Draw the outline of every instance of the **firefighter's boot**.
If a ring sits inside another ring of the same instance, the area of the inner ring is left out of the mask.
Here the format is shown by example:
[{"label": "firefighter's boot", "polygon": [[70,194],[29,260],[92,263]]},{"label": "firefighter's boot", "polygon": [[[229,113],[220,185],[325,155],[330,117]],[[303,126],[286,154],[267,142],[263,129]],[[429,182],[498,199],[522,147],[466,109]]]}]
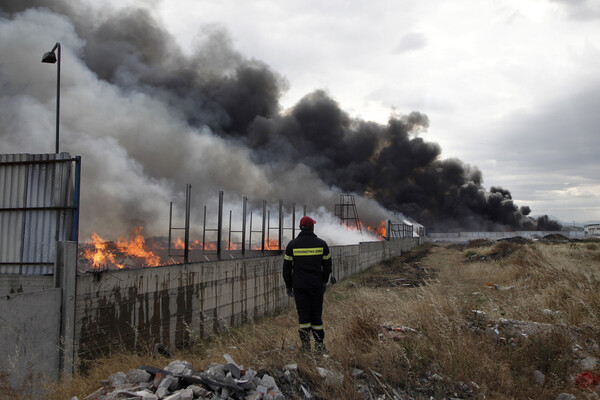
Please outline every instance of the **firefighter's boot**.
[{"label": "firefighter's boot", "polygon": [[314,339],[315,339],[315,352],[319,354],[326,354],[327,352],[326,345],[325,347],[324,340],[324,333],[323,329],[313,329],[312,331]]},{"label": "firefighter's boot", "polygon": [[318,354],[328,354],[328,352],[324,342],[320,341],[315,343],[315,352]]},{"label": "firefighter's boot", "polygon": [[310,328],[303,328],[298,330],[302,346],[300,348],[304,351],[311,352]]}]

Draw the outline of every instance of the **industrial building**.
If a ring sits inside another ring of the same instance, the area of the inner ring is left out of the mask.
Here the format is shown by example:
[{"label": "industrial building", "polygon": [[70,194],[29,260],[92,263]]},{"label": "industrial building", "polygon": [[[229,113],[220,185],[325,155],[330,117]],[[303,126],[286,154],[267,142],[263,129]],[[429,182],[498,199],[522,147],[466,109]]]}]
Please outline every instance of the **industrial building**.
[{"label": "industrial building", "polygon": [[588,236],[595,237],[600,237],[600,224],[587,224],[589,225],[584,225],[584,233],[586,237],[590,237]]}]

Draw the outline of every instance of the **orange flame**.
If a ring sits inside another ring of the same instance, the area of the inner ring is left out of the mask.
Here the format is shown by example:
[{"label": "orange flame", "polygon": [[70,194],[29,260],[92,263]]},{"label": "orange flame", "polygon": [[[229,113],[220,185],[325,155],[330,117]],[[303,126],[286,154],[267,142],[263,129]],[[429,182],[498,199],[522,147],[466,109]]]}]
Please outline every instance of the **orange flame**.
[{"label": "orange flame", "polygon": [[92,261],[92,268],[100,268],[104,267],[108,264],[112,264],[118,268],[124,268],[123,264],[116,262],[114,253],[111,252],[108,248],[108,243],[98,235],[96,233],[92,233],[91,237],[94,248],[92,249],[88,249],[83,252],[83,257],[88,259]]},{"label": "orange flame", "polygon": [[278,250],[279,248],[279,244],[278,240],[270,239],[265,241],[265,249],[268,250]]},{"label": "orange flame", "polygon": [[343,224],[346,228],[347,230],[356,232],[361,231],[364,229],[364,225],[362,222],[358,221],[356,221],[358,222],[351,225],[348,225],[348,224],[344,222]]},{"label": "orange flame", "polygon": [[[264,249],[267,250],[279,250],[279,244],[278,240],[272,239],[265,239],[264,245]],[[253,251],[254,250],[262,250],[262,245],[259,243],[257,243],[252,246]]]},{"label": "orange flame", "polygon": [[145,240],[143,236],[141,227],[136,227],[132,238],[128,240],[120,238],[117,243],[108,242],[103,239],[96,233],[92,233],[90,242],[94,247],[83,251],[82,257],[90,260],[92,264],[92,268],[98,269],[113,266],[120,269],[124,268],[124,264],[117,261],[117,256],[132,257],[143,260],[143,266],[153,266],[160,265],[161,260],[159,256],[155,255],[152,251],[145,248]]},{"label": "orange flame", "polygon": [[367,228],[369,231],[382,238],[386,238],[387,236],[387,225],[385,220],[381,221],[380,225],[378,227],[374,227],[370,226]]},{"label": "orange flame", "polygon": [[[189,249],[191,250],[195,249],[200,250],[204,247],[204,250],[213,251],[217,250],[217,242],[207,242],[203,247],[203,243],[199,240],[195,240],[189,243]],[[185,250],[185,243],[179,236],[173,243],[174,248],[180,250]],[[239,250],[242,246],[238,243],[232,242],[226,242],[222,243],[230,250]]]},{"label": "orange flame", "polygon": [[[184,240],[179,237],[173,243],[175,249],[182,250],[186,249],[185,248],[185,244]],[[194,240],[188,244],[190,250],[193,249],[197,249],[202,248],[202,244],[203,243],[198,240]]]},{"label": "orange flame", "polygon": [[177,249],[183,249],[185,248],[185,244],[183,240],[179,237],[178,237],[176,241],[174,243],[174,248]]},{"label": "orange flame", "polygon": [[119,239],[117,243],[117,247],[123,252],[128,255],[144,259],[146,265],[151,266],[155,266],[160,264],[160,257],[156,256],[153,252],[144,248],[145,240],[142,234],[143,227],[134,227],[134,234],[133,238],[129,241],[123,239]]}]

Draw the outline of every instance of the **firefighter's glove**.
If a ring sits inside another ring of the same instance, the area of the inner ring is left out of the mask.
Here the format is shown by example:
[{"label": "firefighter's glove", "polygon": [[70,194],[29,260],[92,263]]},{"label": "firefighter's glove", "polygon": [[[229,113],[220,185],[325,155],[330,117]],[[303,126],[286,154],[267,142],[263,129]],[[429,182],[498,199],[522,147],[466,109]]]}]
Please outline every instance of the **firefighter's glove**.
[{"label": "firefighter's glove", "polygon": [[337,278],[336,280],[335,276],[331,275],[330,280],[330,284],[333,285],[337,283]]},{"label": "firefighter's glove", "polygon": [[294,297],[293,290],[292,288],[286,288],[286,292],[289,297]]},{"label": "firefighter's glove", "polygon": [[323,294],[325,294],[327,289],[327,283],[325,283],[327,282],[323,283],[322,290],[323,290]]}]

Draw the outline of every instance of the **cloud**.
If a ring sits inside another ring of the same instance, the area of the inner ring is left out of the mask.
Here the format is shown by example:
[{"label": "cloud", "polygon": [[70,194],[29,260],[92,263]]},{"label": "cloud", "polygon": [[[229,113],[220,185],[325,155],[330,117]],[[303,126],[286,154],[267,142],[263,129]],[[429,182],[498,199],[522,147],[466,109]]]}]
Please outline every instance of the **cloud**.
[{"label": "cloud", "polygon": [[427,46],[427,40],[425,34],[421,33],[408,33],[402,37],[394,52],[399,54],[422,49]]},{"label": "cloud", "polygon": [[548,214],[569,222],[574,220],[585,221],[598,217],[600,210],[598,203],[600,196],[600,160],[597,155],[600,144],[600,136],[597,131],[600,124],[600,82],[577,92],[552,101],[537,109],[512,113],[498,122],[496,128],[487,133],[493,138],[479,149],[477,156],[482,159],[486,157],[490,160],[487,177],[489,182],[499,183],[511,188],[513,196],[517,202],[530,206],[534,215]]},{"label": "cloud", "polygon": [[557,99],[534,111],[515,113],[505,118],[500,124],[502,131],[496,131],[492,144],[496,154],[495,158],[523,171],[542,173],[552,172],[553,176],[564,175],[578,175],[598,182],[598,171],[600,171],[600,160],[597,153],[600,148],[600,136],[597,131],[600,126],[600,83],[597,84],[565,97]]},{"label": "cloud", "polygon": [[600,19],[600,5],[597,1],[593,0],[548,0],[551,2],[561,4],[567,12],[570,18],[581,20],[591,20]]}]

